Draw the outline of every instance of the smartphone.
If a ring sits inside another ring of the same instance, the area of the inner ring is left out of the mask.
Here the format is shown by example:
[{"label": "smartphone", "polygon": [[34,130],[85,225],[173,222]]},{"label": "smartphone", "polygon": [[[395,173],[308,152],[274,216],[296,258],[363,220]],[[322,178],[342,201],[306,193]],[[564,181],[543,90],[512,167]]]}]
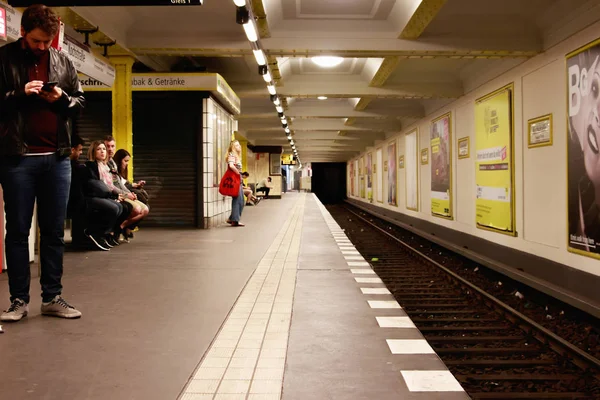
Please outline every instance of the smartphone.
[{"label": "smartphone", "polygon": [[53,82],[49,82],[45,83],[41,90],[46,92],[50,92],[54,89],[53,88],[59,83],[55,81]]}]

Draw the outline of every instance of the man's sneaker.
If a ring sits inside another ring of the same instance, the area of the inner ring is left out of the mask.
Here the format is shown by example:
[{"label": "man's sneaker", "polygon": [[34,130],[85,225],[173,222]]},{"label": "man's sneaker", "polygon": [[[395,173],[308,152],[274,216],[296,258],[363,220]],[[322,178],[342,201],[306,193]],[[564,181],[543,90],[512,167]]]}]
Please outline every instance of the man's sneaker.
[{"label": "man's sneaker", "polygon": [[121,244],[115,238],[114,236],[109,234],[109,235],[106,236],[106,242],[112,247],[118,246]]},{"label": "man's sneaker", "polygon": [[47,303],[42,303],[41,310],[43,315],[53,316],[57,317],[70,319],[77,318],[81,317],[81,312],[77,310],[72,306],[65,301],[60,295],[56,295],[51,302]]},{"label": "man's sneaker", "polygon": [[15,299],[7,310],[4,311],[0,316],[0,321],[6,322],[11,321],[15,322],[20,320],[28,314],[29,309],[28,304],[23,301],[19,299]]},{"label": "man's sneaker", "polygon": [[86,229],[84,231],[85,235],[101,250],[106,251],[108,251],[110,248],[106,242],[105,239],[100,236],[96,235],[89,234]]}]

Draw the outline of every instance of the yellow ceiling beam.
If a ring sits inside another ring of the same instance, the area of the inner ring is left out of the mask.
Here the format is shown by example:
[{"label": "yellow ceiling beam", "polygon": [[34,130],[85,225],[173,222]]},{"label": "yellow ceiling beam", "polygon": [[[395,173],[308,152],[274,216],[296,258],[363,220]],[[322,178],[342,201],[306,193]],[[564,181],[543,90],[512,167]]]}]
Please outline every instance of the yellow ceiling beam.
[{"label": "yellow ceiling beam", "polygon": [[[523,58],[528,58],[537,55],[540,51],[502,50],[389,50],[332,50],[328,51],[301,49],[266,49],[267,55],[277,57],[308,57],[326,54],[330,54],[348,58],[364,58],[396,56],[400,59],[474,59]],[[189,48],[167,47],[133,47],[129,49],[139,55],[155,56],[159,55],[174,56],[197,56],[220,57],[241,57],[253,54],[251,49],[221,48]]]},{"label": "yellow ceiling beam", "polygon": [[422,0],[420,4],[415,11],[399,36],[400,39],[414,40],[419,38],[444,5],[447,0]]},{"label": "yellow ceiling beam", "polygon": [[256,18],[257,29],[259,34],[260,38],[270,38],[271,36],[265,9],[262,0],[252,0],[251,3],[253,13]]},{"label": "yellow ceiling beam", "polygon": [[344,124],[344,125],[348,126],[352,126],[356,122],[356,118],[352,117],[348,117],[350,118],[347,118]]},{"label": "yellow ceiling beam", "polygon": [[355,111],[364,111],[371,102],[374,99],[372,98],[363,98],[365,97],[361,98],[354,108]]},{"label": "yellow ceiling beam", "polygon": [[396,69],[400,60],[399,57],[389,56],[384,58],[384,60],[380,66],[378,70],[372,79],[369,85],[371,87],[382,87],[388,79]]}]

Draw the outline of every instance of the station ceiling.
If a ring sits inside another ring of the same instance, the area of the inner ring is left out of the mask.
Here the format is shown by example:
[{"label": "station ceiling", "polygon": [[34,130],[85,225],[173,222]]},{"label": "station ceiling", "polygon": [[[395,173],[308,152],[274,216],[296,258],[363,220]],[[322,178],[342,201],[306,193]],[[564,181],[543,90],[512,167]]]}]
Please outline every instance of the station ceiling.
[{"label": "station ceiling", "polygon": [[[302,162],[346,161],[361,151],[398,132],[405,127],[588,26],[600,19],[600,4],[596,0],[247,0],[257,23],[261,46],[265,51]],[[109,54],[132,53],[138,60],[138,68],[157,71],[199,71],[221,73],[242,100],[242,113],[239,117],[239,131],[255,145],[282,145],[289,151],[290,147],[242,26],[236,23],[236,7],[232,0],[205,0],[201,7],[75,7],[63,13],[70,16],[70,24],[79,27],[99,27],[100,32],[91,37],[97,41],[116,40],[118,44],[109,49]],[[313,56],[343,56],[341,64],[324,69],[313,62]]]}]

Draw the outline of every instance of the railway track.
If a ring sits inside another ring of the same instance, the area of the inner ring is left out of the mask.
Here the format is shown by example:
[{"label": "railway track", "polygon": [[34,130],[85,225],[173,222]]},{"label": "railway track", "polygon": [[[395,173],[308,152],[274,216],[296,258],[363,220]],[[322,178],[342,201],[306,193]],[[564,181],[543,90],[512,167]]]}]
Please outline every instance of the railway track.
[{"label": "railway track", "polygon": [[375,271],[439,356],[473,399],[600,399],[600,361],[463,278],[426,254],[427,246],[411,247],[399,238],[397,227],[392,228],[389,223],[378,220],[353,207],[336,205],[327,208],[365,259],[370,260]]}]

